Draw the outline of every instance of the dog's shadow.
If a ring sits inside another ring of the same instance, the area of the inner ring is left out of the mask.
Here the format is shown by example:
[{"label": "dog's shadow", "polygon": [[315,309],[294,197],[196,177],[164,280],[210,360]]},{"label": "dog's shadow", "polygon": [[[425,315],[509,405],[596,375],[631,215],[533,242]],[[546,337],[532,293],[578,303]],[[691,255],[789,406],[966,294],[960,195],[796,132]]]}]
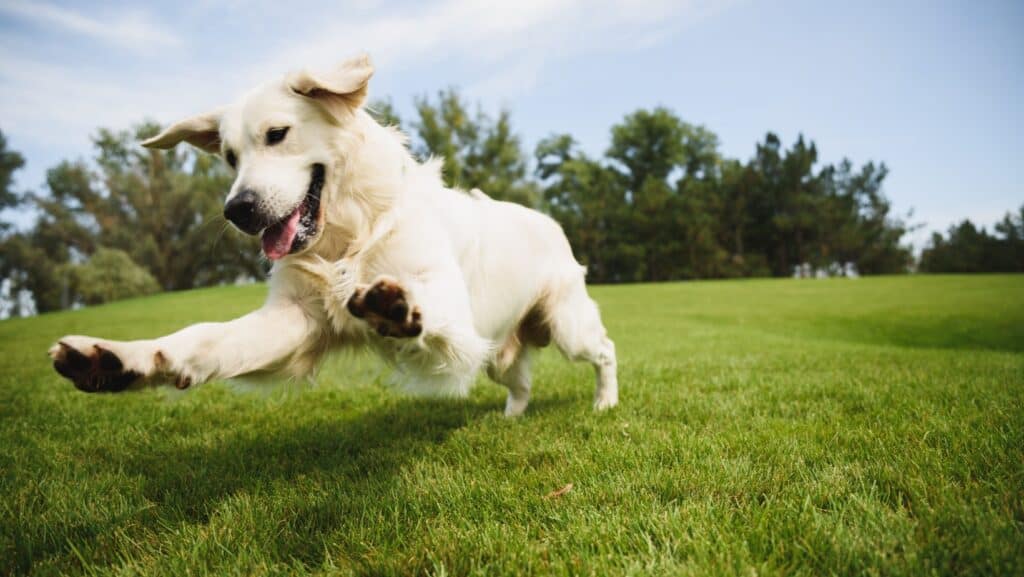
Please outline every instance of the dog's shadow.
[{"label": "dog's shadow", "polygon": [[[253,522],[274,528],[272,557],[286,563],[297,562],[313,569],[323,563],[325,539],[332,535],[334,545],[356,551],[366,545],[355,541],[344,543],[352,520],[388,517],[392,524],[376,528],[402,536],[422,526],[421,519],[395,516],[401,504],[400,474],[449,439],[452,433],[483,419],[495,419],[494,426],[501,426],[501,403],[491,401],[421,400],[404,398],[379,404],[362,412],[326,412],[319,418],[294,418],[294,414],[254,420],[254,426],[246,428],[244,418],[232,420],[230,426],[213,423],[198,437],[183,438],[181,442],[152,444],[145,441],[120,454],[97,453],[94,457],[105,461],[104,465],[138,478],[148,506],[124,515],[63,527],[65,538],[53,541],[16,533],[13,573],[29,573],[36,564],[68,554],[73,550],[100,566],[118,562],[119,556],[105,549],[79,551],[76,545],[140,531],[172,534],[211,522],[227,507],[251,511]],[[529,409],[532,415],[563,411],[583,401],[573,396],[536,400]],[[370,565],[357,572],[380,572]],[[239,527],[240,533],[262,530]]]},{"label": "dog's shadow", "polygon": [[273,545],[281,557],[317,566],[323,560],[323,536],[343,524],[348,517],[361,515],[358,507],[377,502],[380,508],[388,507],[388,492],[402,469],[434,445],[443,443],[451,433],[488,414],[500,414],[500,407],[494,404],[464,401],[401,400],[348,418],[291,423],[272,430],[256,429],[229,432],[226,438],[213,439],[204,444],[137,455],[125,465],[128,471],[143,477],[145,497],[156,506],[149,511],[151,524],[167,527],[208,522],[224,504],[238,497],[274,494],[313,486],[319,494],[297,499],[292,493],[286,519],[267,519],[284,527]]}]

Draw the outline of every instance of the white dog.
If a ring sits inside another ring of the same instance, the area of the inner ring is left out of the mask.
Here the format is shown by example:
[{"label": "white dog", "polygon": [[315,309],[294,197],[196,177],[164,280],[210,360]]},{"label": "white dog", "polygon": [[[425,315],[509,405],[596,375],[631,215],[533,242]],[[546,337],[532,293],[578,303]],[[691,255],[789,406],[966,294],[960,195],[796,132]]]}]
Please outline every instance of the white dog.
[{"label": "white dog", "polygon": [[121,391],[137,383],[174,382],[180,389],[210,380],[283,374],[294,376],[311,375],[324,353],[341,347],[370,346],[396,368],[396,375],[408,388],[435,394],[465,394],[480,368],[509,389],[505,413],[512,417],[526,410],[531,388],[529,363],[531,350],[553,342],[569,359],[589,361],[597,371],[594,409],[612,408],[618,399],[615,349],[602,324],[598,309],[585,290],[584,269],[576,262],[560,225],[541,213],[514,204],[492,200],[479,191],[466,192],[443,187],[438,162],[417,163],[408,152],[405,138],[395,129],[382,127],[362,108],[373,68],[366,56],[348,60],[324,75],[302,72],[258,88],[231,106],[178,122],[142,145],[165,150],[182,141],[223,156],[237,174],[225,204],[225,217],[246,234],[261,235],[263,251],[273,262],[267,302],[258,310],[230,322],[197,324],[158,339],[123,342],[67,335],[49,350],[56,370],[84,391]]}]

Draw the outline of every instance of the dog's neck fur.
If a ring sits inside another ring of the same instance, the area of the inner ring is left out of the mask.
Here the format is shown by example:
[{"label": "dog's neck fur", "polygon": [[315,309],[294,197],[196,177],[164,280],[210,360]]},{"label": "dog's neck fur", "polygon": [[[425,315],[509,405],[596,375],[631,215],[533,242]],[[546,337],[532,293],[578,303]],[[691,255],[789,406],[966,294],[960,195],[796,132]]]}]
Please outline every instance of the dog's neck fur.
[{"label": "dog's neck fur", "polygon": [[409,188],[408,179],[432,179],[439,187],[441,183],[439,163],[432,161],[425,164],[418,163],[408,151],[405,136],[395,128],[381,126],[364,110],[356,109],[344,129],[339,129],[333,145],[334,162],[328,173],[328,186],[324,206],[324,231],[319,242],[312,249],[313,253],[332,262],[361,251],[387,232],[380,227],[387,227],[395,211],[401,210],[403,195]]}]

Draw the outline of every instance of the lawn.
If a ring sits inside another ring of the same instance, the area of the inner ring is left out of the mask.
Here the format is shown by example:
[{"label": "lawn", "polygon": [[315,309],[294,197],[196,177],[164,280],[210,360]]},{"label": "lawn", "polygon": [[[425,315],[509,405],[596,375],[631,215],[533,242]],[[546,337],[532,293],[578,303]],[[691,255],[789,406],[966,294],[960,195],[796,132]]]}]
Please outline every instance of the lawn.
[{"label": "lawn", "polygon": [[[1014,575],[1024,574],[1024,276],[909,276],[821,281],[767,280],[594,287],[619,354],[622,405],[607,414],[591,413],[592,373],[547,351],[536,365],[533,402],[523,419],[503,419],[503,389],[482,379],[466,401],[409,399],[384,387],[387,375],[373,360],[343,357],[330,360],[315,385],[293,383],[259,391],[239,391],[218,383],[183,393],[158,389],[112,396],[81,394],[51,371],[45,350],[62,333],[82,333],[115,338],[148,338],[200,320],[227,319],[259,305],[264,287],[228,287],[165,295],[0,324],[0,572],[46,574],[402,574],[911,575],[938,574]],[[572,482],[571,492],[548,496]]]}]

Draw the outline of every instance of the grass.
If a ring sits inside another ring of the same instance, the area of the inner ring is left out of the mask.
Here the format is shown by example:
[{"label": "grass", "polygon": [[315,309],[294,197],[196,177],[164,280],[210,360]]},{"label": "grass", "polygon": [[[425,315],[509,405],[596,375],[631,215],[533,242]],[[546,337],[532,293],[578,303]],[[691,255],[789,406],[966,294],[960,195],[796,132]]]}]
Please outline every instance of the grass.
[{"label": "grass", "polygon": [[[287,385],[254,395],[213,383],[182,395],[155,390],[119,395],[84,395],[53,374],[43,353],[50,341],[67,332],[131,339],[159,334],[195,321],[231,318],[260,304],[264,287],[222,288],[172,294],[0,324],[0,572],[41,574],[464,574],[1021,575],[1024,562],[1024,276],[918,276],[820,281],[760,280],[593,288],[619,352],[622,405],[608,414],[591,413],[592,372],[545,352],[536,368],[534,400],[524,419],[502,419],[503,389],[483,381],[464,402],[407,399],[384,388],[379,366],[366,359],[333,359],[314,386]],[[544,497],[569,483],[575,488],[558,498]]]}]

